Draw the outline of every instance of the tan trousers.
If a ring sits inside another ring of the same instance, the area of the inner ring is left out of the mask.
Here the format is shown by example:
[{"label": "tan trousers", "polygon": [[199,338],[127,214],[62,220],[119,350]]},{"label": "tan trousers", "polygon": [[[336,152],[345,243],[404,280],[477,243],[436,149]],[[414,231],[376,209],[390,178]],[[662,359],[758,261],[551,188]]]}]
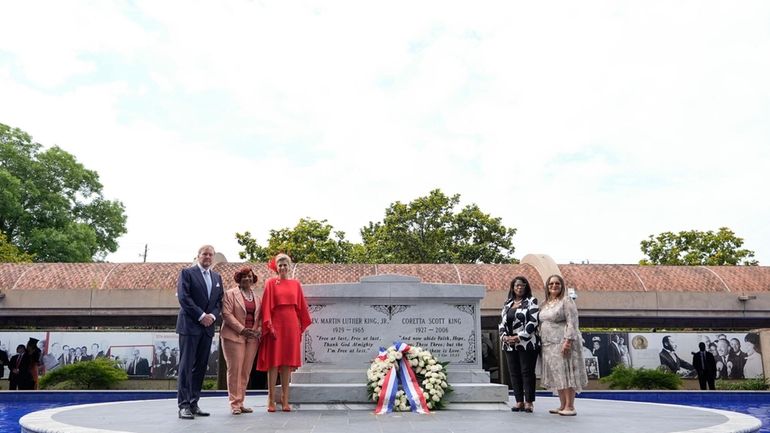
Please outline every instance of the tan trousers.
[{"label": "tan trousers", "polygon": [[246,389],[258,346],[258,341],[255,339],[250,339],[245,343],[228,340],[223,338],[221,341],[223,353],[227,366],[227,382],[229,401],[231,406],[231,410],[240,409],[244,404],[245,395]]}]

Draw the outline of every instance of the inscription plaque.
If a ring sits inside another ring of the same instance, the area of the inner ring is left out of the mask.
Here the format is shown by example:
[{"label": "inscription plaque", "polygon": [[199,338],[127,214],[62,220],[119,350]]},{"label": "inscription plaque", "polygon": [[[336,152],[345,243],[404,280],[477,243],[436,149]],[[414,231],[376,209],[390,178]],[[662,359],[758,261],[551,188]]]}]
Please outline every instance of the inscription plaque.
[{"label": "inscription plaque", "polygon": [[453,366],[477,364],[476,305],[451,303],[349,303],[313,304],[309,306],[312,316],[312,324],[304,336],[304,362],[310,364],[327,364],[366,368],[382,346],[386,347],[398,340],[430,350],[440,361],[449,361]]}]

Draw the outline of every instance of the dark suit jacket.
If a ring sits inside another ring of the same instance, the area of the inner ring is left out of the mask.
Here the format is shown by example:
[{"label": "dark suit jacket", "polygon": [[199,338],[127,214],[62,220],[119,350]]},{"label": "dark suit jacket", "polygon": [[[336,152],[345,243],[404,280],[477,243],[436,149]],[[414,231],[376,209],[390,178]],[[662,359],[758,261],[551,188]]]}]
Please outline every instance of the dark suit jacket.
[{"label": "dark suit jacket", "polygon": [[692,362],[693,368],[697,371],[698,375],[703,377],[712,379],[716,378],[717,368],[715,359],[712,353],[705,351],[705,366],[701,358],[701,353],[700,351],[693,354]]},{"label": "dark suit jacket", "polygon": [[207,289],[205,281],[199,267],[196,265],[181,271],[177,284],[177,296],[180,306],[176,327],[176,332],[181,335],[200,335],[205,333],[210,337],[214,336],[215,326],[204,327],[198,320],[205,313],[211,313],[219,320],[221,311],[223,291],[223,282],[220,274],[210,270],[212,284],[211,297],[207,296]]},{"label": "dark suit jacket", "polygon": [[692,365],[683,360],[679,357],[674,358],[666,349],[662,349],[659,355],[660,361],[662,366],[664,366],[673,373],[677,373],[680,368],[683,368],[689,370],[693,369]]},{"label": "dark suit jacket", "polygon": [[[19,356],[20,355],[16,354],[10,357],[9,364],[9,380],[13,383],[18,384],[19,377],[19,373],[14,373],[13,370],[17,368],[17,364]],[[24,369],[20,364],[19,367],[21,373]]]},{"label": "dark suit jacket", "polygon": [[717,378],[720,379],[728,379],[728,370],[727,365],[729,361],[730,360],[725,357],[719,356],[716,360],[719,364],[716,366],[718,367],[717,374]]},{"label": "dark suit jacket", "polygon": [[5,366],[9,364],[9,359],[6,351],[0,350],[0,378],[4,377],[5,370]]},{"label": "dark suit jacket", "polygon": [[150,369],[148,360],[141,357],[137,360],[132,359],[127,365],[127,372],[129,375],[146,376],[150,376]]},{"label": "dark suit jacket", "polygon": [[17,361],[19,373],[13,373],[13,370],[9,375],[9,380],[11,380],[18,385],[18,389],[27,390],[34,389],[34,379],[30,370],[33,360],[33,356],[25,353],[19,362],[19,354],[12,356],[10,360],[10,364],[11,370],[17,368]]},{"label": "dark suit jacket", "polygon": [[609,365],[611,368],[621,363],[622,358],[622,354],[619,347],[619,343],[615,343],[610,340],[609,347]]},{"label": "dark suit jacket", "polygon": [[744,377],[743,369],[745,362],[745,358],[731,351],[728,357],[729,360],[732,364],[732,368],[729,377],[732,379],[743,379]]}]

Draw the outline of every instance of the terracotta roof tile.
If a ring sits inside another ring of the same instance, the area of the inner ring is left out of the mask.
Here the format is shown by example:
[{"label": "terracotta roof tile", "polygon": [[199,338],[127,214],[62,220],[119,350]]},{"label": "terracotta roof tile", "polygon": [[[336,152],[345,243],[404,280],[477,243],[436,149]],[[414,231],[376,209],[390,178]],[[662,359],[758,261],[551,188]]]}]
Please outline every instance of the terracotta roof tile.
[{"label": "terracotta roof tile", "polygon": [[569,265],[559,265],[559,268],[565,280],[565,285],[583,291],[643,291],[644,289],[632,266],[620,265]]},{"label": "terracotta roof tile", "polygon": [[24,264],[4,263],[0,263],[0,289],[4,289],[7,290],[13,287],[19,279],[23,276],[24,272],[35,267],[35,264]]},{"label": "terracotta roof tile", "polygon": [[24,274],[15,283],[15,289],[19,290],[28,289],[99,289],[112,268],[116,268],[117,264],[105,263],[40,263],[31,265],[21,265],[26,267]]},{"label": "terracotta roof tile", "polygon": [[112,270],[107,279],[102,287],[105,289],[166,289],[170,288],[175,289],[179,272],[184,268],[190,266],[190,264],[178,263],[155,263],[151,264],[120,264]]},{"label": "terracotta roof tile", "polygon": [[752,267],[753,271],[749,272],[742,271],[746,267],[738,266],[708,266],[707,269],[716,273],[732,292],[766,292],[770,291],[770,267]]},{"label": "terracotta roof tile", "polygon": [[354,283],[358,282],[361,277],[375,274],[377,266],[369,264],[297,264],[294,270],[294,278],[298,279],[304,284]]},{"label": "terracotta roof tile", "polygon": [[500,265],[492,264],[486,265],[464,264],[458,264],[457,267],[461,275],[463,284],[479,284],[487,286],[488,290],[495,291],[508,291],[510,287],[510,283],[513,278],[517,276],[524,276],[529,282],[534,294],[538,294],[542,288],[542,280],[535,268],[528,264],[506,265]]},{"label": "terracotta roof tile", "polygon": [[[687,292],[770,292],[770,267],[707,267],[615,265],[568,265],[559,266],[568,286],[584,291],[664,291]],[[37,264],[0,264],[0,290],[55,289],[152,289],[175,290],[179,271],[190,263],[77,263],[41,263]],[[468,284],[481,284],[491,291],[506,291],[513,276],[523,275],[531,282],[534,294],[542,291],[542,278],[531,265],[421,264],[382,265],[360,264],[298,264],[293,271],[295,276],[305,284],[315,284],[341,282],[357,282],[362,276],[378,274],[399,274],[416,276],[429,283]],[[219,263],[213,268],[222,274],[226,288],[236,286],[231,276],[244,265],[251,265],[261,282],[274,275],[263,263]]]},{"label": "terracotta roof tile", "polygon": [[397,274],[415,276],[420,277],[424,283],[445,283],[458,284],[458,275],[453,265],[421,264],[377,264],[377,274]]},{"label": "terracotta roof tile", "polygon": [[[724,286],[716,276],[704,267],[694,266],[635,266],[633,268],[643,282],[647,291],[676,292],[722,292],[726,291]],[[752,273],[747,267],[743,269],[748,270]]]}]

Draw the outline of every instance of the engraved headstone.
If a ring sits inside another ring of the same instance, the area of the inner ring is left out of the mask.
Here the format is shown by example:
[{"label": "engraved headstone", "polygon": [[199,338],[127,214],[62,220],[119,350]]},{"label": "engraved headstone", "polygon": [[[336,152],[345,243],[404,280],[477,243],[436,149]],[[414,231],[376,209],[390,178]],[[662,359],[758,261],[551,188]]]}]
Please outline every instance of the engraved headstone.
[{"label": "engraved headstone", "polygon": [[441,361],[449,361],[448,371],[450,383],[456,391],[448,398],[453,402],[507,402],[507,386],[489,383],[489,375],[481,368],[480,335],[480,301],[485,293],[484,286],[422,283],[418,278],[398,275],[380,275],[362,278],[359,283],[308,285],[304,289],[312,318],[312,324],[303,336],[303,355],[304,365],[293,374],[291,399],[295,403],[367,403],[366,386],[366,371],[381,346],[387,347],[398,341],[428,349]]}]

